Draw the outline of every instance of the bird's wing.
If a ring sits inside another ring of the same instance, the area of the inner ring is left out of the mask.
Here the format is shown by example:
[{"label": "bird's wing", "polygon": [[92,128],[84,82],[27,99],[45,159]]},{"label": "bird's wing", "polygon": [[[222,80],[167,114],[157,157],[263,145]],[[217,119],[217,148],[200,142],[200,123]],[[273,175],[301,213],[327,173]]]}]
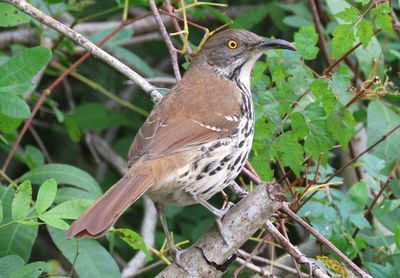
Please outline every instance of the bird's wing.
[{"label": "bird's wing", "polygon": [[176,87],[172,89],[169,95],[164,98],[160,104],[156,107],[138,132],[131,146],[129,153],[130,166],[143,155],[145,159],[155,159],[166,155],[184,151],[200,145],[233,135],[237,132],[241,112],[239,103],[237,98],[240,93],[236,87],[228,81],[218,79],[218,85],[210,84],[192,87],[197,89],[195,94],[191,94],[182,88],[182,82]]}]

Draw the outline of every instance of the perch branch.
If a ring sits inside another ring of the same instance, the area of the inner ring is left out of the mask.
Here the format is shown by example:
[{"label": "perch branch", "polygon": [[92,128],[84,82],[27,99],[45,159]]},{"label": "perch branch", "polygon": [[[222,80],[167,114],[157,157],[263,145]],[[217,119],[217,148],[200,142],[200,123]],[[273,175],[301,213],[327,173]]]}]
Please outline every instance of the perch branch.
[{"label": "perch branch", "polygon": [[157,277],[220,277],[226,269],[236,258],[235,252],[265,223],[265,219],[269,219],[272,215],[281,205],[283,197],[278,191],[279,185],[275,184],[261,184],[240,201],[226,213],[222,220],[223,228],[223,233],[225,236],[225,241],[217,227],[215,226],[201,237],[193,246],[186,250],[181,256],[181,265],[185,270],[175,264],[170,265],[160,273]]}]

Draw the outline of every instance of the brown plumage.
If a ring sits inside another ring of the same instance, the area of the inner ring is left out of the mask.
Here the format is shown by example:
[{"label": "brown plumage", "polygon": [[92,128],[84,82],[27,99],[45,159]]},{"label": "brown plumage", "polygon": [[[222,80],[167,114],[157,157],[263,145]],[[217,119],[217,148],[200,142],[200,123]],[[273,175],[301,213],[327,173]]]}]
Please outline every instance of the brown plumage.
[{"label": "brown plumage", "polygon": [[[210,197],[233,182],[246,161],[250,150],[253,133],[254,116],[249,85],[250,71],[257,58],[268,48],[282,48],[293,49],[292,44],[279,40],[267,40],[250,32],[242,30],[228,30],[216,34],[207,41],[202,50],[192,61],[190,66],[182,79],[156,107],[138,132],[129,151],[129,171],[115,184],[78,219],[72,224],[66,235],[68,237],[99,237],[105,234],[125,210],[145,192],[160,206],[175,204],[183,206],[198,203],[205,205],[210,211],[219,216],[219,211],[206,202]],[[229,49],[227,45],[232,40],[238,43],[237,49]],[[172,241],[166,233],[169,245]],[[164,229],[167,230],[166,223],[162,222]]]}]

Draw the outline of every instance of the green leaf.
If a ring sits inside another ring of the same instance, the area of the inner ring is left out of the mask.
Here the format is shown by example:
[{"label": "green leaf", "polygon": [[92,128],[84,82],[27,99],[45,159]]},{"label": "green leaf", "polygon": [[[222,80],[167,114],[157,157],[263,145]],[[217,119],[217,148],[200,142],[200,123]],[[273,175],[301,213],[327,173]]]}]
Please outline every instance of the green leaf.
[{"label": "green leaf", "polygon": [[86,129],[98,131],[106,128],[122,126],[138,127],[140,126],[135,125],[131,118],[129,118],[122,114],[114,111],[108,111],[106,107],[99,103],[86,103],[75,108],[69,116],[69,117],[78,127],[82,129]]},{"label": "green leaf", "polygon": [[37,148],[33,146],[29,145],[28,144],[25,148],[25,155],[23,158],[24,161],[27,166],[31,169],[37,168],[38,167],[44,165],[45,159],[44,161],[44,156],[41,151]]},{"label": "green leaf", "polygon": [[28,264],[23,266],[12,274],[9,278],[34,278],[38,277],[44,272],[49,272],[51,268],[50,264],[49,264],[45,262],[40,261],[31,263]]},{"label": "green leaf", "polygon": [[[37,235],[38,230],[38,226],[30,226],[22,224],[16,223],[18,224],[11,224],[1,228],[0,231],[0,258],[9,255],[17,255],[21,257],[24,261],[28,261],[30,257],[32,247]],[[0,186],[0,199],[3,205],[4,217],[3,223],[7,223],[12,221],[12,205],[13,199],[15,192],[12,187],[5,188],[4,186]]]},{"label": "green leaf", "polygon": [[333,58],[336,58],[351,48],[355,39],[354,36],[354,32],[352,28],[354,26],[351,24],[339,24],[341,25],[337,25],[333,32],[332,46],[333,50],[333,55],[332,53]]},{"label": "green leaf", "polygon": [[303,160],[303,154],[304,152],[302,146],[298,142],[297,136],[292,132],[286,132],[278,138],[277,143],[273,145],[273,150],[274,156],[282,162],[284,166],[290,167],[296,175],[299,175],[301,167]]},{"label": "green leaf", "polygon": [[335,96],[326,81],[322,79],[316,79],[310,84],[311,90],[313,94],[317,99],[318,102],[322,103],[322,106],[326,113],[330,113],[334,108],[337,102]]},{"label": "green leaf", "polygon": [[124,61],[133,67],[147,77],[153,77],[156,75],[155,74],[152,68],[143,60],[138,56],[132,52],[124,48],[115,46],[111,48],[110,47],[110,51],[118,58]]},{"label": "green leaf", "polygon": [[69,227],[68,223],[57,216],[55,215],[48,215],[44,214],[39,216],[39,218],[46,224],[55,228],[62,230],[67,230]]},{"label": "green leaf", "polygon": [[93,202],[92,200],[76,199],[78,200],[72,200],[62,203],[59,205],[46,212],[39,216],[40,218],[50,216],[48,215],[59,217],[57,218],[70,219],[75,219],[79,217]]},{"label": "green leaf", "polygon": [[34,89],[35,86],[29,81],[25,81],[27,82],[23,82],[15,84],[11,84],[6,86],[0,87],[0,94],[12,94],[21,96],[25,93]]},{"label": "green leaf", "polygon": [[396,245],[399,250],[400,248],[400,225],[396,223],[394,223],[394,228],[393,230],[394,232]]},{"label": "green leaf", "polygon": [[20,11],[12,5],[7,3],[0,3],[0,27],[9,27],[14,26],[25,23],[30,21],[30,17],[22,12]]},{"label": "green leaf", "polygon": [[316,120],[308,125],[308,133],[305,139],[305,146],[307,153],[311,154],[314,159],[318,160],[321,153],[324,155],[322,160],[323,164],[326,164],[329,151],[332,145],[330,137],[325,129],[325,125],[323,120]]},{"label": "green leaf", "polygon": [[9,59],[0,69],[0,87],[21,83],[21,82],[25,83],[31,80],[48,62],[51,56],[51,51],[47,48],[41,46],[37,46],[26,50]]},{"label": "green leaf", "polygon": [[339,142],[343,149],[347,149],[348,143],[350,139],[354,136],[355,132],[355,128],[356,122],[351,112],[347,110],[344,106],[337,105],[335,109],[328,115],[327,120],[327,126],[333,138]]},{"label": "green leaf", "polygon": [[368,20],[364,18],[362,18],[360,22],[358,24],[356,30],[357,35],[362,43],[363,47],[366,48],[371,40],[374,34],[373,29],[372,23]]},{"label": "green leaf", "polygon": [[[374,143],[382,137],[386,133],[395,127],[400,124],[400,116],[387,107],[384,102],[378,100],[376,101],[370,101],[367,112],[367,131],[368,147]],[[400,156],[400,130],[398,130],[393,133],[387,138],[373,149],[373,153],[378,157],[384,159],[388,161],[397,160]]]},{"label": "green leaf", "polygon": [[261,6],[260,6],[255,9],[250,9],[247,11],[241,14],[234,19],[234,23],[232,27],[233,28],[240,28],[249,30],[253,28],[254,26],[260,22],[270,13],[271,9],[270,10],[271,5],[269,4],[265,4]]},{"label": "green leaf", "polygon": [[359,15],[360,17],[360,12],[354,7],[349,7],[351,8],[346,8],[346,9],[336,14],[335,16],[348,22],[353,22],[358,19]]},{"label": "green leaf", "polygon": [[317,55],[319,50],[316,46],[316,45],[318,41],[318,35],[315,31],[315,28],[312,26],[308,26],[306,27],[302,27],[299,31],[294,34],[295,44],[297,53],[304,58],[304,59],[309,60],[315,59]]},{"label": "green leaf", "polygon": [[74,120],[67,116],[65,116],[64,119],[64,124],[66,128],[70,138],[75,143],[80,141],[82,136],[81,131],[80,131],[78,126],[75,122]]},{"label": "green leaf", "polygon": [[0,201],[0,225],[3,221],[4,215],[3,210],[3,206],[1,200]]},{"label": "green leaf", "polygon": [[363,210],[367,203],[368,199],[368,188],[366,184],[362,182],[356,182],[358,183],[354,184],[346,194],[352,202],[356,204],[359,210]]},{"label": "green leaf", "polygon": [[1,277],[9,277],[19,269],[25,264],[23,259],[20,257],[16,255],[10,255],[0,258],[0,269]]},{"label": "green leaf", "polygon": [[150,257],[149,251],[142,237],[137,233],[129,229],[114,229],[110,232],[118,236],[134,249],[143,251],[148,261],[152,260],[151,255]]},{"label": "green leaf", "polygon": [[24,120],[20,119],[17,119],[9,117],[6,116],[0,113],[0,131],[4,132],[5,134],[9,134],[15,131],[21,123]]},{"label": "green leaf", "polygon": [[302,139],[307,135],[308,129],[307,125],[304,118],[303,114],[299,112],[294,112],[290,114],[291,124],[292,129],[295,135],[300,139]]},{"label": "green leaf", "polygon": [[12,204],[12,218],[13,220],[25,218],[29,213],[30,207],[30,203],[32,199],[32,189],[31,184],[29,180],[26,180],[18,186],[18,188],[13,201]]},{"label": "green leaf", "polygon": [[375,22],[378,27],[382,29],[385,33],[393,34],[393,27],[392,23],[393,19],[390,14],[391,12],[391,7],[385,2],[386,3],[381,3],[371,10],[371,16],[375,17]]},{"label": "green leaf", "polygon": [[38,193],[36,203],[36,211],[38,215],[40,215],[44,213],[53,203],[57,192],[57,184],[55,180],[53,179],[49,179],[44,182],[40,187]]},{"label": "green leaf", "polygon": [[21,119],[25,119],[27,118],[31,115],[29,107],[20,97],[8,94],[0,94],[0,113],[8,117],[12,118]]},{"label": "green leaf", "polygon": [[65,237],[65,232],[48,226],[48,230],[53,241],[57,247],[68,260],[71,264],[74,263],[74,269],[79,277],[121,277],[119,268],[114,259],[100,243],[95,240],[86,238],[80,239],[78,245],[77,240],[73,239],[67,240]]},{"label": "green leaf", "polygon": [[367,228],[371,228],[370,224],[368,222],[364,216],[362,215],[364,214],[351,214],[350,216],[350,220],[357,228],[362,229],[362,230]]},{"label": "green leaf", "polygon": [[47,164],[32,170],[24,174],[19,180],[29,179],[32,183],[37,184],[41,184],[46,180],[50,178],[54,178],[58,184],[66,184],[75,186],[84,190],[90,193],[93,197],[93,199],[96,199],[102,195],[100,187],[94,178],[84,171],[80,169],[70,165],[64,164]]}]

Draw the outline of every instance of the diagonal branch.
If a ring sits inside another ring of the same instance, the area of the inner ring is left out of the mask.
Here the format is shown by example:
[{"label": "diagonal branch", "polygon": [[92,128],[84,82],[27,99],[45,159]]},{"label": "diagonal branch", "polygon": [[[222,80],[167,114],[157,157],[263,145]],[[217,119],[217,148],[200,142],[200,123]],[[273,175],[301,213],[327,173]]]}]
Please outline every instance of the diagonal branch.
[{"label": "diagonal branch", "polygon": [[353,271],[358,277],[367,278],[372,278],[371,276],[366,273],[354,263],[344,254],[335,246],[322,235],[312,227],[305,221],[294,213],[289,207],[290,206],[286,203],[285,202],[282,206],[281,210],[283,211],[295,221],[298,223],[314,236],[322,243],[330,249],[337,255],[338,255],[347,267]]},{"label": "diagonal branch", "polygon": [[120,61],[97,46],[91,42],[86,38],[72,29],[49,16],[34,7],[25,1],[17,0],[6,0],[8,2],[40,22],[61,33],[83,47],[94,56],[102,60],[121,73],[130,79],[147,93],[151,95],[154,99],[160,97],[160,96],[155,87],[146,81],[146,79],[141,76]]},{"label": "diagonal branch", "polygon": [[226,269],[236,258],[235,252],[265,223],[265,219],[269,219],[272,215],[282,204],[283,197],[278,190],[279,185],[275,184],[267,184],[263,183],[251,192],[226,213],[222,220],[224,239],[216,226],[205,234],[191,247],[184,252],[180,258],[180,263],[184,270],[174,263],[159,273],[157,277],[220,277]]}]

